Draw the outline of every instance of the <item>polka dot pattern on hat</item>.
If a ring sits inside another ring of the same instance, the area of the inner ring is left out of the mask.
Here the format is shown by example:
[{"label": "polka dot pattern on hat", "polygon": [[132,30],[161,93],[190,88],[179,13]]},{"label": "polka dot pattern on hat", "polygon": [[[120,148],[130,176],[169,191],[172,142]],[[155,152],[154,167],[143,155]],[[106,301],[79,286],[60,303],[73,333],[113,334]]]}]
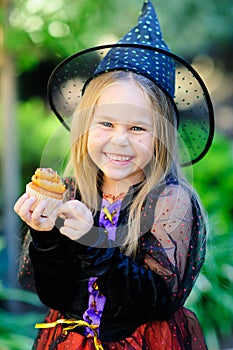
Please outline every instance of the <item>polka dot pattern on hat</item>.
[{"label": "polka dot pattern on hat", "polygon": [[[172,98],[174,97],[175,79],[175,68],[173,60],[167,55],[161,54],[157,51],[150,50],[135,47],[133,48],[129,46],[127,47],[122,47],[112,48],[102,61],[100,63],[95,72],[96,75],[100,74],[107,71],[116,70],[120,70],[120,69],[132,71],[146,76],[155,82],[159,86]],[[141,44],[150,47],[155,47],[169,52],[170,51],[163,39],[157,16],[153,7],[149,1],[145,1],[137,26],[131,30],[122,38],[118,42],[118,44]]]},{"label": "polka dot pattern on hat", "polygon": [[131,71],[145,76],[155,83],[168,96],[175,106],[178,120],[178,141],[180,161],[183,166],[193,164],[203,158],[210,148],[214,133],[214,115],[211,100],[207,89],[203,81],[197,72],[190,64],[171,52],[163,39],[156,13],[149,0],[144,3],[137,25],[132,29],[115,44],[98,46],[76,53],[59,64],[50,76],[48,87],[48,95],[51,108],[59,119],[68,130],[74,112],[77,108],[85,88],[89,81],[101,74],[111,71],[120,70]]}]

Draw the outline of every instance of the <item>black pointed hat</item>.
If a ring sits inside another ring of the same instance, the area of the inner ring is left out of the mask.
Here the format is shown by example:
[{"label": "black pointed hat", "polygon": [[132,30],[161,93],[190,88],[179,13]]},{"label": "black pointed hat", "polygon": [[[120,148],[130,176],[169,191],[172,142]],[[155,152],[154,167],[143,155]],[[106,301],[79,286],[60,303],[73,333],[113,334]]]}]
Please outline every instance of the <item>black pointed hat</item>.
[{"label": "black pointed hat", "polygon": [[138,24],[115,44],[98,46],[79,52],[66,59],[57,66],[50,77],[48,85],[48,96],[51,107],[58,118],[68,130],[73,113],[78,106],[86,85],[92,79],[101,74],[111,71],[119,70],[132,71],[145,76],[151,80],[171,99],[174,104],[178,120],[178,138],[180,161],[185,166],[198,162],[208,151],[212,143],[214,132],[214,115],[211,100],[205,84],[195,69],[185,61],[171,52],[163,39],[155,10],[150,0],[145,0],[138,20]]}]

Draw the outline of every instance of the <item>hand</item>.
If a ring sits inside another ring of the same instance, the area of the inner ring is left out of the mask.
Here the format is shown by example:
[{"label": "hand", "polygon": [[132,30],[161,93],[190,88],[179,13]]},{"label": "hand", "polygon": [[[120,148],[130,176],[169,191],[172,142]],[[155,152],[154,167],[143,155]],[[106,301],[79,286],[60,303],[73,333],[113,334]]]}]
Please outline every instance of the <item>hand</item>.
[{"label": "hand", "polygon": [[64,219],[64,226],[60,228],[60,232],[68,237],[73,240],[77,240],[89,231],[92,227],[94,222],[93,221],[92,213],[84,204],[77,200],[70,200],[65,203],[59,208],[58,215]]},{"label": "hand", "polygon": [[54,227],[58,214],[58,208],[53,211],[48,217],[43,215],[44,210],[46,207],[46,201],[43,201],[36,203],[36,198],[28,195],[26,192],[18,200],[15,204],[14,208],[15,212],[19,215],[22,220],[26,222],[29,226],[36,230],[41,231],[50,231]]}]

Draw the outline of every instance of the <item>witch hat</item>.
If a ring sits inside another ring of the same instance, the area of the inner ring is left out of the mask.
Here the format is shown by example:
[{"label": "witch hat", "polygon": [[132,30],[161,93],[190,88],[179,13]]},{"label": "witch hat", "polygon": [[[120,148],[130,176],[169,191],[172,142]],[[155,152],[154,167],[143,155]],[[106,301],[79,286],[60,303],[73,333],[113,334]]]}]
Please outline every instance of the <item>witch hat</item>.
[{"label": "witch hat", "polygon": [[59,119],[68,130],[74,112],[78,106],[86,86],[90,80],[109,71],[118,70],[132,71],[145,76],[154,82],[171,100],[174,104],[178,120],[179,152],[181,164],[185,166],[198,162],[208,151],[212,143],[214,132],[214,115],[211,100],[205,84],[195,69],[183,59],[172,53],[163,39],[157,15],[151,1],[145,0],[136,26],[120,39],[116,44],[112,44],[93,47],[79,52],[66,59],[57,66],[51,75],[48,84],[48,96],[51,108]]}]

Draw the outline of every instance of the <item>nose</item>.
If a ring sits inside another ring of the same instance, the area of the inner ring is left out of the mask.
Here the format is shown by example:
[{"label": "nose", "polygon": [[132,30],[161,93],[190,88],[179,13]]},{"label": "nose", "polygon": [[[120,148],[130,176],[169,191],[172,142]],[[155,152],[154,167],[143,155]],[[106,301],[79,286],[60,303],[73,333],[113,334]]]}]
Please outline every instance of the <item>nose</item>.
[{"label": "nose", "polygon": [[117,129],[116,127],[111,138],[111,143],[115,145],[122,146],[127,146],[129,143],[128,136],[126,128],[124,128],[118,127]]}]

